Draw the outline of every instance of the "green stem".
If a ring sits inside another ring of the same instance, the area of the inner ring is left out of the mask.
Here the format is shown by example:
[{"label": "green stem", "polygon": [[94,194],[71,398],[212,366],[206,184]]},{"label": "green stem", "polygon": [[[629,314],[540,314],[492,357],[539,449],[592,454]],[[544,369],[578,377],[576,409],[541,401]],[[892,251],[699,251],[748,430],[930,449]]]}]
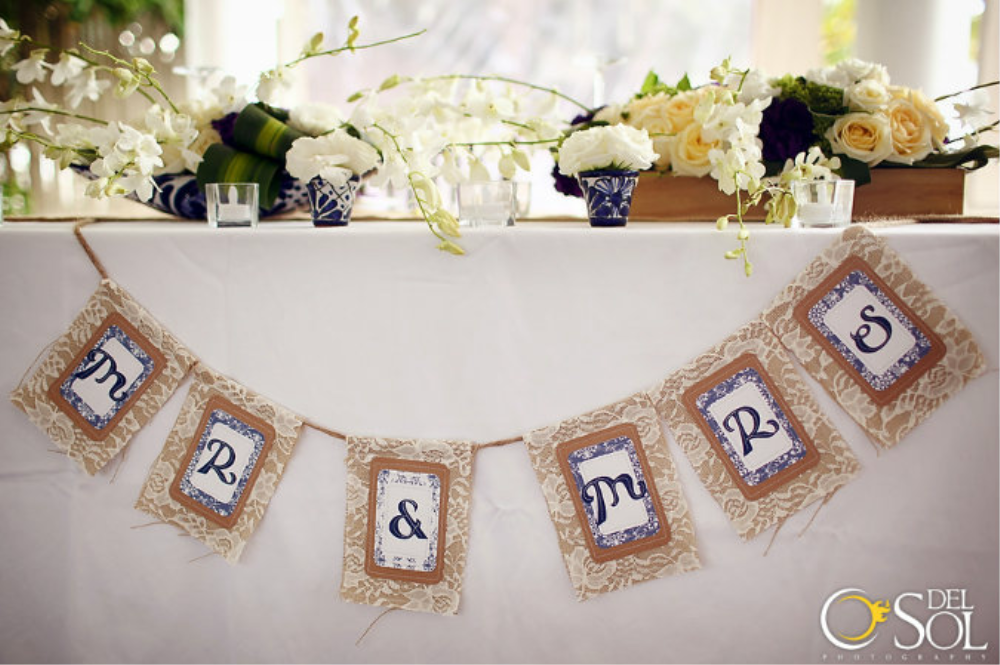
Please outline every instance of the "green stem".
[{"label": "green stem", "polygon": [[[106,50],[98,50],[91,47],[84,42],[80,42],[79,45],[92,54],[106,57],[114,63],[131,71],[145,82],[141,84],[152,88],[161,95],[170,108],[172,112],[179,113],[180,111],[163,89],[159,82],[149,74],[140,71],[134,62],[130,62],[117,57]],[[151,103],[155,104],[154,98],[140,87],[136,89]]]},{"label": "green stem", "polygon": [[536,145],[561,142],[564,138],[554,138],[552,139],[523,140],[488,141],[478,142],[459,142],[446,144],[444,148],[453,147],[467,147],[490,146],[506,146],[527,145]]},{"label": "green stem", "polygon": [[361,45],[345,46],[318,52],[305,54],[296,59],[286,63],[283,67],[290,68],[310,58],[329,55],[334,56],[346,51],[354,51],[372,48],[404,40],[416,37],[425,33],[426,29],[393,38]]},{"label": "green stem", "polygon": [[1000,80],[980,84],[960,91],[943,95],[934,99],[935,102],[938,102],[973,91],[993,86],[1000,84]]},{"label": "green stem", "polygon": [[[413,181],[414,173],[407,170],[407,178],[409,186],[422,216],[431,232],[439,239],[444,242],[448,241],[434,226],[431,222],[418,193]],[[409,168],[409,163],[404,152],[398,142],[398,137],[377,123],[373,123],[372,127],[377,129],[389,138],[405,165]]]},{"label": "green stem", "polygon": [[46,108],[28,106],[7,110],[0,110],[0,114],[10,114],[19,113],[27,111],[43,112],[55,115],[64,116],[92,122],[103,125],[109,125],[107,121],[92,117],[61,110],[54,108],[50,109]]},{"label": "green stem", "polygon": [[28,35],[22,35],[20,39],[14,40],[20,43],[28,43],[37,47],[60,53],[68,53],[93,66],[98,67],[102,66],[98,62],[89,59],[80,54],[78,50],[74,49],[66,49],[46,43],[38,42]]},{"label": "green stem", "polygon": [[592,109],[575,99],[555,89],[507,77],[494,75],[492,76],[486,76],[462,74],[453,74],[451,75],[442,75],[429,77],[420,79],[424,81],[433,80],[461,80],[494,81],[510,83],[539,91],[551,93],[560,98],[571,103],[585,111],[590,112]]}]

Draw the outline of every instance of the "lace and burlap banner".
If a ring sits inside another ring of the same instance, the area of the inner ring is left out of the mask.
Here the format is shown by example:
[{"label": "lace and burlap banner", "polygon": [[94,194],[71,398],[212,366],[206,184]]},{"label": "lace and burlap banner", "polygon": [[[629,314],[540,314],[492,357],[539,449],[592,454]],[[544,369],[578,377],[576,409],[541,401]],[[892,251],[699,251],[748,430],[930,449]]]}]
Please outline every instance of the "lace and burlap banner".
[{"label": "lace and burlap banner", "polygon": [[195,362],[195,358],[144,309],[113,281],[105,278],[68,329],[53,345],[33,374],[11,393],[11,401],[65,453],[91,475],[99,471],[128,444],[134,434],[151,419],[172,394]]},{"label": "lace and burlap banner", "polygon": [[899,442],[910,430],[985,369],[984,356],[969,331],[885,242],[862,227],[852,227],[835,243],[824,251],[779,295],[761,317],[805,368],[869,434],[876,443],[887,448]]},{"label": "lace and burlap banner", "polygon": [[755,321],[668,377],[653,393],[655,404],[698,475],[727,516],[741,538],[748,540],[813,502],[825,498],[849,481],[859,469],[858,461],[834,427],[821,411],[784,350],[762,321]]},{"label": "lace and burlap banner", "polygon": [[555,525],[564,561],[579,601],[640,582],[700,568],[692,521],[653,404],[645,393],[638,393],[617,403],[524,435],[524,440]]},{"label": "lace and burlap banner", "polygon": [[346,519],[341,597],[351,602],[443,614],[456,614],[459,607],[468,546],[473,454],[473,444],[465,442],[348,437]]},{"label": "lace and burlap banner", "polygon": [[183,529],[233,564],[237,561],[270,502],[293,450],[303,423],[299,416],[207,368],[199,367],[194,370],[194,383],[162,451],[154,463],[136,504],[136,508]]}]

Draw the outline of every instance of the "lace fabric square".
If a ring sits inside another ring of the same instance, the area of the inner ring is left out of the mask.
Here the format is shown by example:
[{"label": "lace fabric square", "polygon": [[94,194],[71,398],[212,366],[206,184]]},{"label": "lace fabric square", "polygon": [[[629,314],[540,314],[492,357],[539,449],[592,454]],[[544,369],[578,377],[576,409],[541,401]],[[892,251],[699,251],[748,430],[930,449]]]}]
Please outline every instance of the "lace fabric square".
[{"label": "lace fabric square", "polygon": [[238,383],[207,368],[199,367],[194,371],[195,379],[162,451],[153,464],[136,503],[136,508],[152,516],[180,527],[231,563],[237,562],[272,498],[299,436],[303,421],[294,413],[254,393]]},{"label": "lace fabric square", "polygon": [[883,241],[863,227],[852,227],[836,242],[825,250],[775,299],[761,317],[809,373],[882,448],[892,447],[945,401],[986,369],[984,356],[972,336],[958,319]]},{"label": "lace fabric square", "polygon": [[652,392],[656,407],[696,471],[741,538],[747,540],[846,484],[861,467],[845,442],[820,409],[779,343],[762,322],[756,320],[668,377]]},{"label": "lace fabric square", "polygon": [[693,526],[687,505],[652,402],[646,394],[638,393],[620,402],[524,435],[525,443],[555,526],[566,567],[579,601],[641,582],[700,568]]},{"label": "lace fabric square", "polygon": [[54,344],[31,376],[11,394],[11,401],[63,451],[89,474],[94,475],[128,444],[134,434],[151,419],[173,393],[195,362],[194,357],[144,309],[114,282],[104,279],[69,328]]},{"label": "lace fabric square", "polygon": [[348,437],[346,514],[341,598],[350,602],[449,615],[458,614],[468,547],[473,455],[472,443],[454,441]]}]

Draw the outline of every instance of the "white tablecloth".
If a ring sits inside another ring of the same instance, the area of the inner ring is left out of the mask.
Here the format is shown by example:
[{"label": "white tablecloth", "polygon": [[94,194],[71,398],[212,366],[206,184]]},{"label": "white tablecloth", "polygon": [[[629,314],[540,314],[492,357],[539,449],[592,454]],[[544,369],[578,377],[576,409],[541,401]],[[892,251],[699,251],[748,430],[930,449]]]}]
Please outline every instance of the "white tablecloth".
[{"label": "white tablecloth", "polygon": [[[892,450],[878,455],[861,429],[810,379],[816,397],[862,462],[862,474],[834,497],[800,538],[812,508],[788,521],[765,558],[769,534],[741,543],[671,437],[667,437],[693,517],[704,569],[576,603],[537,481],[522,444],[485,450],[476,457],[470,544],[461,612],[454,618],[395,611],[382,619],[358,647],[354,643],[382,609],[345,603],[338,598],[344,519],[345,442],[305,429],[268,512],[237,566],[203,554],[206,547],[166,525],[132,528],[150,520],[132,506],[188,391],[186,383],[134,441],[116,480],[110,483],[117,460],[93,479],[74,466],[7,399],[0,403],[0,659],[7,661],[384,661],[497,662],[842,661],[819,627],[819,610],[829,594],[849,586],[890,602],[903,592],[968,588],[973,645],[989,642],[987,651],[899,650],[892,640],[913,641],[915,630],[895,617],[861,654],[864,662],[971,655],[973,662],[995,662],[998,654],[998,265],[997,226],[899,226],[877,231],[963,320],[984,349],[990,369]],[[721,258],[735,238],[705,225],[634,224],[624,229],[589,230],[583,223],[529,224],[506,230],[469,230],[465,235],[466,258],[439,253],[426,229],[415,223],[356,223],[344,229],[313,229],[297,223],[264,224],[256,231],[213,231],[194,223],[119,223],[90,226],[84,232],[112,276],[209,366],[323,425],[353,434],[493,440],[557,422],[647,388],[754,317],[837,233],[754,227],[750,249],[756,272],[746,280],[740,264]],[[0,388],[7,395],[46,344],[62,333],[99,281],[67,224],[8,224],[0,230]],[[945,646],[955,637],[945,618],[933,637]]]}]

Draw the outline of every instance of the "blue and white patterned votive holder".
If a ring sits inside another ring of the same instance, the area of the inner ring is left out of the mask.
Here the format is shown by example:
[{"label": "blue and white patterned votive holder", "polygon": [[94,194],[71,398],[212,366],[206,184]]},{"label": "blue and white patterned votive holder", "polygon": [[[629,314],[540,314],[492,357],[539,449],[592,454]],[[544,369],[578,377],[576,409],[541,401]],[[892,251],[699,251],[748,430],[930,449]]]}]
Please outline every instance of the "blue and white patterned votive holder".
[{"label": "blue and white patterned votive holder", "polygon": [[346,226],[350,220],[357,191],[361,180],[355,175],[341,186],[337,186],[320,177],[315,177],[307,183],[308,194],[313,224],[317,226]]},{"label": "blue and white patterned votive holder", "polygon": [[626,225],[629,215],[633,192],[638,179],[638,171],[630,170],[597,170],[580,172],[577,176],[587,202],[590,225],[596,227],[610,227]]}]

